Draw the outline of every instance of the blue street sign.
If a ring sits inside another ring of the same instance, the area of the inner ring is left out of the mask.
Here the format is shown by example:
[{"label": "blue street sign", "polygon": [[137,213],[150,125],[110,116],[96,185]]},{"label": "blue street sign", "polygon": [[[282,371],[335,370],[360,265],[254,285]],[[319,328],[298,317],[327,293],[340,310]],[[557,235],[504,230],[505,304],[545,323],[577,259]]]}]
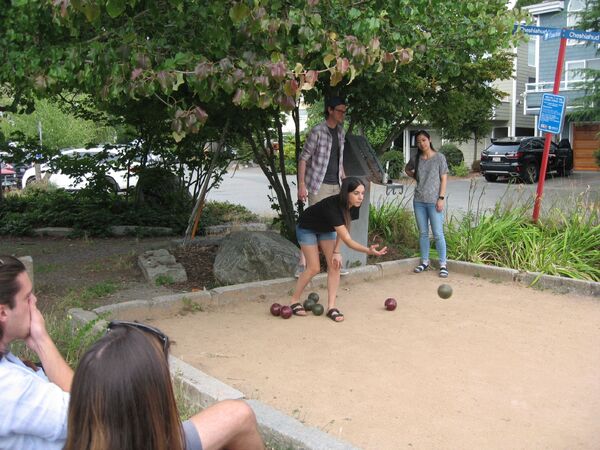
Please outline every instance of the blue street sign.
[{"label": "blue street sign", "polygon": [[542,101],[538,124],[538,129],[541,131],[556,134],[560,134],[565,110],[565,97],[560,95],[545,93],[542,96]]},{"label": "blue street sign", "polygon": [[519,27],[524,33],[531,35],[535,35],[544,36],[546,39],[556,37],[560,37],[561,29],[559,28],[543,27],[527,25],[523,25],[515,24],[513,30],[513,35]]},{"label": "blue street sign", "polygon": [[577,30],[562,29],[561,38],[590,41],[600,43],[600,32]]}]

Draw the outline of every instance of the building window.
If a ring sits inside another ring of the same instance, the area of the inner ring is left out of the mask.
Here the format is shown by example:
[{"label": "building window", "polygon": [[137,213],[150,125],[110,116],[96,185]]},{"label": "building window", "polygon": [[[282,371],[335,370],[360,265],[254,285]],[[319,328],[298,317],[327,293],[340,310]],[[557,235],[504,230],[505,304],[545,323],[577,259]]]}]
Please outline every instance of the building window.
[{"label": "building window", "polygon": [[[567,10],[567,28],[576,28],[581,18],[581,14],[585,9],[585,0],[570,0]],[[567,45],[572,45],[585,44],[585,41],[583,41],[572,39],[567,40]]]},{"label": "building window", "polygon": [[584,76],[580,70],[586,68],[585,59],[580,61],[567,61],[566,64],[565,76],[566,88],[575,88],[574,83],[584,80]]},{"label": "building window", "polygon": [[537,37],[531,37],[528,43],[528,66],[535,67],[536,65],[536,49]]}]

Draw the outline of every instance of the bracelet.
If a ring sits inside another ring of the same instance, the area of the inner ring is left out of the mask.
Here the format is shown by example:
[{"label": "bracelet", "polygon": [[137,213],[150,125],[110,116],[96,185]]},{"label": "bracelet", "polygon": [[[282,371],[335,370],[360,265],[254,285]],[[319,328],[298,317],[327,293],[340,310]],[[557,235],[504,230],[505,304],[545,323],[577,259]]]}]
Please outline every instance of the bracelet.
[{"label": "bracelet", "polygon": [[342,253],[338,252],[334,251],[333,254],[340,254]]}]

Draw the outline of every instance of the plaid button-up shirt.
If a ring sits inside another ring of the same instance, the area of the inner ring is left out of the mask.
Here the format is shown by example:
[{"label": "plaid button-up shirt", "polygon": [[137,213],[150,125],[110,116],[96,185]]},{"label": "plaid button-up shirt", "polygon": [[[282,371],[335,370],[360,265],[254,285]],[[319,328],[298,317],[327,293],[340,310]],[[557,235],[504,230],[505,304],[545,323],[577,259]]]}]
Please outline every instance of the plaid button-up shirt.
[{"label": "plaid button-up shirt", "polygon": [[[309,193],[316,194],[320,188],[327,170],[331,152],[332,138],[326,122],[324,121],[311,129],[308,135],[302,152],[299,157],[302,160],[306,161],[305,184]],[[338,172],[340,185],[343,172],[343,155],[345,136],[345,132],[342,126],[338,125],[337,128],[339,144],[339,168]]]}]

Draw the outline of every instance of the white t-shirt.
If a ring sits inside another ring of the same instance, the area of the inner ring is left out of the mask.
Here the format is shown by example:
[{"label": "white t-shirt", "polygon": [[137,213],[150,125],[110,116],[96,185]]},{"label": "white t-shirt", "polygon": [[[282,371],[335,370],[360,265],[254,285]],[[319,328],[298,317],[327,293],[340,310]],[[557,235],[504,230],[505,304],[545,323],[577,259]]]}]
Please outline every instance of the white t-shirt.
[{"label": "white t-shirt", "polygon": [[67,417],[70,394],[49,381],[44,372],[40,369],[36,372],[23,364],[19,359],[9,352],[0,359],[0,449],[39,450],[46,450],[63,449],[67,434]]}]

